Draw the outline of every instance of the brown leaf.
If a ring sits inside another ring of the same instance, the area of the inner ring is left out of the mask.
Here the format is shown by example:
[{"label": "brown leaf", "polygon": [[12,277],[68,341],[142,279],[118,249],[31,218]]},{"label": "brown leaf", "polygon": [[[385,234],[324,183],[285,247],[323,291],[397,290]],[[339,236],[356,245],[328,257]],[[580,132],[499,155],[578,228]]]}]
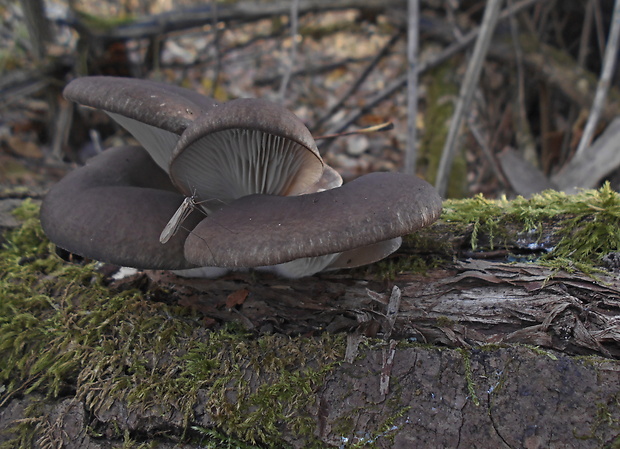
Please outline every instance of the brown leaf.
[{"label": "brown leaf", "polygon": [[16,136],[12,136],[8,139],[8,143],[13,153],[20,156],[29,158],[38,159],[43,157],[43,153],[40,149],[34,142],[23,140]]},{"label": "brown leaf", "polygon": [[240,289],[228,295],[226,302],[226,308],[232,308],[238,305],[242,305],[245,301],[250,292],[246,289]]}]

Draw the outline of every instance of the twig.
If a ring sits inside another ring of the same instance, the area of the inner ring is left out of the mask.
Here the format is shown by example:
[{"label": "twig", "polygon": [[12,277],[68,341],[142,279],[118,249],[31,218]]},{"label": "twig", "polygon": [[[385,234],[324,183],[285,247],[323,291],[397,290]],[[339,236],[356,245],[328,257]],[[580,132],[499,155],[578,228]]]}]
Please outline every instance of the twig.
[{"label": "twig", "polygon": [[[141,39],[177,31],[203,27],[212,16],[211,2],[202,4],[191,8],[176,8],[160,14],[138,18],[130,23],[121,25],[112,28],[90,29],[93,35],[102,39],[120,40],[133,39]],[[231,22],[240,23],[256,21],[284,15],[290,12],[290,2],[285,0],[268,2],[260,2],[243,0],[235,3],[226,3],[219,5],[218,12],[219,22],[229,23]],[[299,9],[299,15],[310,13],[360,8],[360,0],[300,0]],[[365,0],[364,6],[372,10],[381,11],[396,7],[400,4],[401,0]],[[56,20],[56,23],[73,27],[87,26],[79,23],[79,19],[71,18],[67,20]]]},{"label": "twig", "polygon": [[278,96],[282,102],[285,97],[287,87],[292,75],[293,70],[297,57],[298,22],[299,12],[299,0],[293,0],[291,3],[290,15],[291,33],[291,45],[289,58],[284,75],[283,75],[278,95]]},{"label": "twig", "polygon": [[561,171],[552,177],[553,182],[557,183],[558,188],[568,193],[576,193],[577,188],[594,188],[600,180],[607,176],[620,166],[620,153],[617,149],[617,143],[620,138],[620,118],[616,118],[609,124],[605,130],[583,153],[576,155],[563,167]]},{"label": "twig", "polygon": [[[405,74],[391,82],[383,91],[379,92],[373,97],[368,100],[364,106],[353,111],[343,120],[328,132],[335,133],[341,132],[354,123],[363,115],[381,102],[388,98],[401,88],[407,84],[407,75]],[[474,42],[480,31],[480,28],[476,28],[465,35],[462,40],[454,43],[447,47],[430,60],[424,61],[418,66],[418,76],[439,65],[460,51],[466,48]],[[499,20],[503,20],[541,1],[542,0],[523,0],[511,7],[505,9],[500,15]],[[322,155],[326,152],[330,142],[326,142],[326,144],[320,147]]]},{"label": "twig", "polygon": [[345,102],[356,92],[379,62],[382,59],[389,53],[389,51],[401,36],[401,32],[399,31],[393,35],[390,39],[375,57],[371,60],[362,73],[357,79],[349,88],[336,104],[329,109],[325,114],[318,119],[312,128],[317,129],[326,121],[334,115],[337,111],[341,109]]},{"label": "twig", "polygon": [[603,18],[603,14],[601,9],[601,5],[599,0],[594,0],[594,17],[596,26],[596,30],[597,42],[599,51],[599,55],[604,55],[605,43],[604,29]]},{"label": "twig", "polygon": [[[320,65],[305,67],[293,71],[291,75],[292,77],[312,75],[320,74],[332,71],[340,68],[349,64],[367,61],[369,58],[345,58],[338,61],[328,63],[324,65]],[[282,80],[283,75],[278,74],[278,75],[259,78],[254,79],[254,86],[260,87],[270,85]]]},{"label": "twig", "polygon": [[419,28],[419,0],[409,0],[408,5],[408,43],[407,52],[408,66],[407,89],[408,93],[407,98],[407,118],[408,116],[407,131],[408,137],[405,157],[404,172],[411,175],[415,174],[417,154],[417,128],[418,96],[418,60],[417,56],[418,52]]},{"label": "twig", "polygon": [[469,117],[468,121],[468,125],[471,131],[474,138],[482,150],[485,157],[486,157],[495,176],[502,184],[506,185],[508,184],[494,156],[488,143],[488,137],[486,140],[481,131],[473,117]]},{"label": "twig", "polygon": [[317,140],[329,139],[346,136],[358,134],[364,134],[378,132],[382,132],[391,130],[395,127],[391,121],[387,122],[347,132],[343,132],[334,134],[323,135],[314,137],[315,142]]},{"label": "twig", "polygon": [[[593,26],[593,18],[595,6],[594,3],[595,0],[588,0],[585,10],[579,49],[578,53],[577,62],[578,66],[585,70],[585,64],[590,48],[590,38]],[[561,150],[561,161],[563,162],[567,160],[571,151],[571,141],[573,137],[572,129],[567,129],[563,136]],[[569,110],[567,122],[569,124],[573,124],[578,116],[578,109],[573,103]]]},{"label": "twig", "polygon": [[395,285],[392,289],[388,302],[386,314],[387,322],[387,328],[384,335],[384,339],[387,343],[389,340],[389,346],[383,349],[383,358],[382,369],[380,377],[380,394],[384,396],[388,394],[391,374],[394,362],[395,351],[397,344],[396,340],[391,339],[391,337],[400,307],[402,294],[400,288]]},{"label": "twig", "polygon": [[213,1],[212,6],[213,14],[211,20],[213,32],[213,46],[215,62],[214,70],[212,80],[211,88],[211,92],[210,96],[215,98],[219,80],[221,70],[222,62],[222,54],[220,46],[220,38],[221,34],[218,27],[218,3]]},{"label": "twig", "polygon": [[402,295],[402,293],[399,287],[395,285],[392,289],[388,302],[386,314],[387,320],[387,329],[385,333],[384,338],[386,341],[390,339],[392,334],[398,313],[399,313]]},{"label": "twig", "polygon": [[477,38],[472,58],[468,66],[464,81],[461,88],[454,115],[453,116],[445,145],[443,150],[437,176],[436,186],[440,195],[444,196],[446,192],[449,174],[456,151],[458,149],[457,141],[463,117],[471,102],[473,95],[489,45],[497,23],[502,0],[489,0],[486,7],[482,22],[478,39]]},{"label": "twig", "polygon": [[379,392],[381,396],[385,396],[389,393],[389,389],[391,373],[393,368],[396,347],[398,342],[395,340],[390,340],[389,346],[383,349],[382,359],[382,368],[380,376],[380,385]]},{"label": "twig", "polygon": [[[532,161],[536,160],[536,154],[535,145],[527,117],[527,112],[525,96],[525,79],[523,63],[523,50],[519,41],[519,35],[518,24],[515,16],[511,16],[509,22],[511,37],[515,54],[517,86],[516,105],[515,109],[517,117],[518,129],[516,133],[516,137],[519,149],[523,152],[527,160]],[[508,4],[512,5],[514,0],[509,0]]]},{"label": "twig", "polygon": [[21,4],[33,51],[33,55],[37,61],[44,59],[46,52],[46,45],[51,38],[50,25],[45,15],[44,8],[44,4],[43,0],[21,0]]},{"label": "twig", "polygon": [[597,88],[591,111],[583,134],[576,152],[575,156],[580,156],[591,143],[597,124],[604,106],[617,59],[618,43],[620,36],[620,0],[616,0],[615,3],[607,45],[604,56],[602,73]]}]

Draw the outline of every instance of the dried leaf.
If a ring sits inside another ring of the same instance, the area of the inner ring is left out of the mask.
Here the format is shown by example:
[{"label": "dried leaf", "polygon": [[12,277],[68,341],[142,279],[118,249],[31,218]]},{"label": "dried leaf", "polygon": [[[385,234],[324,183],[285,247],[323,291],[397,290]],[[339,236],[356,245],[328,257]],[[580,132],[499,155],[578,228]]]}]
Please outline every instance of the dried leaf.
[{"label": "dried leaf", "polygon": [[43,157],[43,154],[39,147],[33,142],[23,140],[17,136],[12,136],[8,138],[8,143],[13,153],[19,156],[36,159],[39,159]]},{"label": "dried leaf", "polygon": [[240,289],[228,295],[226,302],[226,308],[232,308],[239,305],[242,305],[245,301],[249,294],[249,291],[246,289]]}]

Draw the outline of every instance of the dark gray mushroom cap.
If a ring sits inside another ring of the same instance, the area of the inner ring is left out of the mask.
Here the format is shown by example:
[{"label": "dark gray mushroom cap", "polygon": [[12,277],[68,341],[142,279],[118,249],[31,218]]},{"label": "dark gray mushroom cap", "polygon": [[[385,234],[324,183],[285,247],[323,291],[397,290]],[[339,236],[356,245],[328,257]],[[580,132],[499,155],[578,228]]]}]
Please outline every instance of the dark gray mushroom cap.
[{"label": "dark gray mushroom cap", "polygon": [[135,137],[160,167],[167,171],[172,151],[180,136],[193,121],[197,117],[217,105],[217,101],[193,91],[176,86],[147,80],[115,77],[94,76],[75,79],[66,86],[63,93],[67,99],[84,105],[103,110]]},{"label": "dark gray mushroom cap", "polygon": [[298,117],[282,106],[260,99],[237,99],[214,107],[193,122],[182,135],[175,149],[169,169],[171,177],[179,189],[189,195],[194,188],[201,199],[216,197],[227,202],[240,197],[256,193],[283,195],[295,195],[303,192],[320,179],[323,173],[323,163],[311,134]]},{"label": "dark gray mushroom cap", "polygon": [[[155,164],[146,151],[138,147],[111,148],[89,161],[87,165],[70,173],[52,188],[44,200],[41,210],[41,220],[44,231],[52,242],[69,251],[87,257],[115,264],[145,269],[178,269],[191,268],[195,266],[184,259],[183,246],[189,231],[182,229],[163,246],[159,241],[160,233],[184,199],[173,187],[166,173]],[[184,223],[184,228],[191,229],[204,216],[195,211]]]},{"label": "dark gray mushroom cap", "polygon": [[63,94],[65,98],[80,104],[103,110],[109,113],[118,114],[167,131],[180,135],[195,118],[218,103],[214,100],[193,91],[176,86],[147,80],[118,77],[92,76],[74,79],[64,89]]},{"label": "dark gray mushroom cap", "polygon": [[277,264],[300,258],[318,256],[346,251],[405,235],[430,224],[439,217],[443,204],[435,189],[428,183],[416,177],[397,173],[373,173],[361,177],[341,187],[317,193],[290,197],[263,195],[254,195],[241,198],[204,219],[186,239],[185,254],[188,260],[199,265],[229,267],[251,267]]}]

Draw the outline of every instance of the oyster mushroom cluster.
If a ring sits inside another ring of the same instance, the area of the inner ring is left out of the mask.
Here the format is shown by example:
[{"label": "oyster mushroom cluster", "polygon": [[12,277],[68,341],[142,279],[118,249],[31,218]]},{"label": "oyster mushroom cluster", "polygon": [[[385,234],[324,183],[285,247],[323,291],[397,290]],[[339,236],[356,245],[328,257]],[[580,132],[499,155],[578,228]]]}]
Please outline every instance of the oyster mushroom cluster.
[{"label": "oyster mushroom cluster", "polygon": [[[380,260],[399,248],[401,236],[433,223],[441,213],[441,200],[432,186],[419,178],[397,173],[374,173],[363,176],[343,186],[340,175],[324,163],[309,131],[295,115],[279,105],[261,99],[239,99],[220,104],[209,98],[180,87],[144,80],[110,77],[86,77],[73,80],[64,90],[65,97],[80,104],[103,110],[134,135],[141,145],[108,149],[65,177],[50,190],[42,205],[41,222],[48,237],[59,246],[73,253],[110,263],[144,269],[187,270],[179,273],[198,275],[209,273],[203,267],[220,267],[226,269],[269,267],[281,275],[294,278],[310,275],[320,271],[354,267]],[[178,232],[161,235],[183,202],[194,209],[182,223]]]}]

